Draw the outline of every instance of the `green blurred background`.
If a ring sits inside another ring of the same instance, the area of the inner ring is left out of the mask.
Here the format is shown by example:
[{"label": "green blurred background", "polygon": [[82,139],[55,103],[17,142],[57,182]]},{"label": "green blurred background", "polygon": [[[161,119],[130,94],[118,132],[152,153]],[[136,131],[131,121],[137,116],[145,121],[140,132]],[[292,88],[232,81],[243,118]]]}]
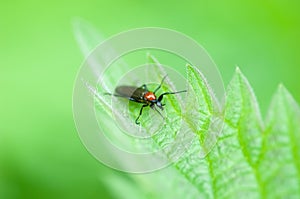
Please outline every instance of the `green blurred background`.
[{"label": "green blurred background", "polygon": [[83,57],[74,38],[71,22],[74,17],[81,17],[92,23],[107,37],[125,30],[138,27],[156,26],[174,29],[192,37],[204,47],[215,61],[227,86],[234,71],[235,67],[239,66],[250,82],[257,96],[264,116],[270,100],[278,84],[282,82],[300,103],[299,81],[300,63],[299,55],[300,37],[300,1],[285,1],[281,0],[269,1],[202,1],[140,1],[114,1],[106,2],[93,0],[79,1],[53,1],[45,2],[33,1],[1,1],[0,6],[0,124],[0,198],[117,198],[113,190],[117,191],[121,189],[117,183],[106,183],[111,179],[119,176],[130,181],[130,175],[114,171],[98,163],[85,149],[78,137],[72,117],[72,90],[77,71],[83,61]]}]

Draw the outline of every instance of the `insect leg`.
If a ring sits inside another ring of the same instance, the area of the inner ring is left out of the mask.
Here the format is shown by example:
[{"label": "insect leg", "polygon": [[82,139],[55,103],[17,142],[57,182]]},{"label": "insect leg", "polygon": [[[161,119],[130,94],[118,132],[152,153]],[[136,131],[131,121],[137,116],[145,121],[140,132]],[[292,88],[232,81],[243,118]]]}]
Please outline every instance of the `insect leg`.
[{"label": "insect leg", "polygon": [[181,90],[183,91],[170,92],[166,92],[162,94],[158,97],[158,100],[159,102],[162,101],[164,95],[175,94],[182,93],[183,92],[187,92],[187,90]]},{"label": "insect leg", "polygon": [[153,93],[155,94],[161,87],[164,81],[167,76],[168,75],[165,75],[162,80],[160,85],[155,89]]},{"label": "insect leg", "polygon": [[164,119],[164,117],[161,113],[161,112],[157,110],[155,106],[153,106],[155,105],[151,106],[151,108],[158,112],[163,119]]},{"label": "insect leg", "polygon": [[141,107],[139,115],[136,119],[135,122],[136,124],[140,124],[140,122],[138,122],[138,120],[140,117],[142,113],[143,108],[148,106],[148,104],[145,104]]}]

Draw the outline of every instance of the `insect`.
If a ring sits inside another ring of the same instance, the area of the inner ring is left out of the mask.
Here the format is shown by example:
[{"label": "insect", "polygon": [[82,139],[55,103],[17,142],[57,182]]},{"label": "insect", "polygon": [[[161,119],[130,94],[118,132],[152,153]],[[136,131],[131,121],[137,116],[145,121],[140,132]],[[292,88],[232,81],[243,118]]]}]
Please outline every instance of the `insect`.
[{"label": "insect", "polygon": [[166,105],[162,103],[163,96],[172,94],[176,94],[184,92],[187,92],[187,90],[178,91],[172,92],[167,92],[163,93],[158,97],[156,96],[156,92],[160,89],[167,75],[165,76],[164,76],[160,84],[153,92],[148,90],[146,83],[139,87],[131,86],[119,86],[115,88],[115,93],[113,94],[107,93],[105,94],[113,95],[117,97],[120,97],[125,98],[131,101],[143,104],[141,108],[138,116],[135,121],[136,124],[140,124],[138,121],[140,117],[142,114],[143,109],[148,106],[156,111],[164,118],[161,113],[157,110],[155,106],[156,106],[160,109],[163,110],[163,106],[165,106]]}]

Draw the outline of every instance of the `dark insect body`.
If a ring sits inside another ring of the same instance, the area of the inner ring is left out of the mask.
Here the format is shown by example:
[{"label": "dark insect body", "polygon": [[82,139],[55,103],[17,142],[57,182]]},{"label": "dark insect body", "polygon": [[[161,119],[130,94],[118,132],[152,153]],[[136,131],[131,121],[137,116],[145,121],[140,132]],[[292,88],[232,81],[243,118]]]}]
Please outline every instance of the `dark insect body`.
[{"label": "dark insect body", "polygon": [[130,86],[120,86],[116,87],[115,92],[114,94],[106,93],[112,95],[119,97],[125,98],[131,101],[143,104],[141,108],[138,116],[135,121],[136,124],[140,124],[138,121],[140,117],[142,114],[143,108],[149,106],[153,109],[155,110],[163,117],[161,113],[157,110],[155,106],[156,106],[162,110],[163,110],[163,106],[166,104],[162,104],[162,100],[164,95],[175,94],[179,93],[186,92],[186,90],[171,92],[167,92],[163,93],[158,97],[156,96],[156,92],[160,89],[166,77],[165,75],[164,77],[161,82],[161,83],[153,92],[148,90],[147,86],[148,85],[144,84],[140,87]]}]

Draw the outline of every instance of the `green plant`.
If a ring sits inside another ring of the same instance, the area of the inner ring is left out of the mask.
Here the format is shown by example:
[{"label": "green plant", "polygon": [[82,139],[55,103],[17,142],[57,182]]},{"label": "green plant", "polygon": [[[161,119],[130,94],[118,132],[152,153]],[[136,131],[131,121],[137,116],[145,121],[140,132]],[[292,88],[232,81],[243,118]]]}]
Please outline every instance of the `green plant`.
[{"label": "green plant", "polygon": [[[202,198],[260,198],[264,199],[283,198],[300,198],[300,108],[293,98],[283,85],[279,85],[274,95],[265,120],[262,118],[255,95],[248,81],[237,67],[233,77],[226,90],[226,99],[224,105],[218,105],[202,73],[192,66],[187,65],[187,77],[190,87],[194,93],[186,99],[187,111],[182,113],[178,105],[179,99],[173,96],[168,97],[168,109],[166,109],[168,116],[175,117],[182,116],[185,125],[196,138],[186,153],[177,161],[167,168],[146,174],[129,174],[119,173],[103,180],[107,187],[116,198],[128,198],[132,199],[153,198],[183,198],[187,199]],[[171,128],[170,122],[167,117],[165,128],[159,133],[152,137],[154,144],[148,147],[159,148],[176,137],[176,129]],[[94,29],[89,30],[89,26],[84,26],[81,31],[74,31],[79,38],[85,38],[80,44],[81,49],[92,49],[89,43],[99,43],[90,36],[89,32],[95,33]],[[161,74],[165,74],[159,62],[152,56],[148,56],[149,63],[156,66],[151,75],[157,81],[161,80]],[[123,66],[117,71],[108,72],[107,82],[112,88],[116,81],[116,72],[125,73],[132,68]],[[105,99],[100,96],[96,106],[111,115],[110,107],[105,104]],[[129,104],[130,115],[133,123],[139,107],[134,104]],[[214,125],[223,127],[221,134],[211,135]],[[163,90],[174,90],[170,81],[166,81]],[[147,122],[142,122],[143,128],[148,129]],[[189,111],[193,111],[197,115],[189,116]],[[119,158],[120,163],[128,161],[125,159]],[[124,141],[129,141],[124,137],[118,139]],[[86,42],[90,40],[95,40],[94,42]],[[113,130],[106,128],[108,132]],[[120,191],[114,191],[117,187]]]},{"label": "green plant", "polygon": [[[135,186],[140,187],[141,192],[133,192],[129,198],[251,198],[300,198],[300,110],[293,98],[283,85],[279,85],[278,89],[274,95],[265,121],[262,120],[257,101],[253,91],[245,76],[237,69],[226,91],[226,102],[221,111],[224,115],[224,124],[222,132],[218,135],[215,146],[206,156],[201,158],[198,153],[205,148],[205,138],[209,132],[209,125],[214,115],[220,114],[212,110],[213,98],[208,86],[204,79],[203,75],[192,66],[187,66],[188,81],[199,99],[194,101],[202,100],[201,105],[193,103],[194,107],[202,115],[201,122],[194,127],[192,123],[190,127],[197,137],[199,142],[193,144],[188,152],[179,160],[165,170],[150,174],[130,177],[134,178]],[[160,145],[165,138],[155,136],[156,141],[160,140]],[[160,64],[150,55],[150,62]],[[184,115],[184,120],[189,120],[188,115]],[[164,133],[170,133],[167,127]]]}]

